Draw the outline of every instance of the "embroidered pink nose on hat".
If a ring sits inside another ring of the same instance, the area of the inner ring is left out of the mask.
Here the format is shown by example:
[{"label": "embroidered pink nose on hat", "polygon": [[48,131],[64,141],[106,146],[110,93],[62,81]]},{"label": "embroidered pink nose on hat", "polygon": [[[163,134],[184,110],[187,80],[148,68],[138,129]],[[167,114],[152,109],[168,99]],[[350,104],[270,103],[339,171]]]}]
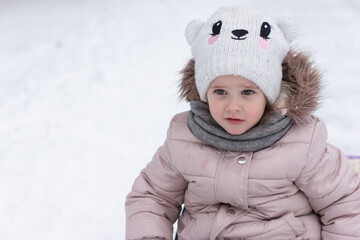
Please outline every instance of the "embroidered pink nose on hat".
[{"label": "embroidered pink nose on hat", "polygon": [[185,35],[187,41],[191,47],[192,52],[195,62],[195,81],[201,100],[206,102],[206,92],[212,80],[219,76],[226,75],[239,75],[253,81],[264,93],[270,103],[274,103],[279,94],[280,90],[282,75],[282,62],[289,50],[290,44],[296,37],[297,29],[294,23],[289,20],[283,20],[276,22],[262,12],[246,7],[235,6],[231,7],[222,7],[211,16],[207,22],[199,20],[193,20],[187,25]]}]

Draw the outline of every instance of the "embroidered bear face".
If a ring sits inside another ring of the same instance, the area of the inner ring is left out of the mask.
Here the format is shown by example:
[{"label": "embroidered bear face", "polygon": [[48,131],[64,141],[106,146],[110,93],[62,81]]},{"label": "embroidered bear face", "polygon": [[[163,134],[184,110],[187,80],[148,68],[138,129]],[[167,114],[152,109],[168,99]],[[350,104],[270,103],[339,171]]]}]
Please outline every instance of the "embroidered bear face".
[{"label": "embroidered bear face", "polygon": [[[270,40],[269,36],[271,32],[271,25],[267,22],[263,22],[259,28],[259,43],[260,47],[264,49],[268,49],[270,46]],[[207,41],[209,45],[213,44],[219,37],[221,28],[222,26],[222,21],[220,20],[213,24],[212,28],[212,32],[209,37]],[[231,31],[232,34],[231,39],[236,40],[244,40],[246,39],[249,32],[248,30],[244,29],[236,29]]]},{"label": "embroidered bear face", "polygon": [[[253,34],[259,38],[257,42],[261,43],[261,47],[267,49],[269,44],[267,40],[271,39],[272,32],[277,32],[276,34],[286,39],[288,43],[292,42],[296,35],[297,30],[293,22],[286,20],[282,20],[275,22],[269,17],[262,13],[253,9],[244,7],[224,7],[215,12],[206,23],[198,19],[191,22],[187,26],[185,35],[189,45],[193,45],[195,39],[203,34],[208,35],[207,43],[210,45],[216,42],[222,34],[230,35],[233,40],[244,40]],[[267,45],[263,43],[267,41]]]}]

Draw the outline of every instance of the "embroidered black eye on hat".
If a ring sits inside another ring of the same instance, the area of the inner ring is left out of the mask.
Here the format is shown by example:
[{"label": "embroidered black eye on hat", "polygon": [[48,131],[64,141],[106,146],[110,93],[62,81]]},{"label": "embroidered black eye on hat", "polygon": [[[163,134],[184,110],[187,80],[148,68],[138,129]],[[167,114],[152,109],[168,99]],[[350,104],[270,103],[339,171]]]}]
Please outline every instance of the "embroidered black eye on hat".
[{"label": "embroidered black eye on hat", "polygon": [[201,100],[206,102],[206,92],[212,80],[219,76],[228,75],[242,76],[254,82],[264,93],[270,103],[274,103],[279,94],[280,90],[282,75],[282,62],[290,48],[289,44],[293,41],[296,36],[296,26],[292,21],[284,20],[276,22],[263,13],[254,9],[246,7],[234,6],[232,7],[223,7],[214,13],[206,23],[200,20],[193,20],[187,26],[185,34],[186,39],[191,47],[192,52],[195,62],[195,81]]}]

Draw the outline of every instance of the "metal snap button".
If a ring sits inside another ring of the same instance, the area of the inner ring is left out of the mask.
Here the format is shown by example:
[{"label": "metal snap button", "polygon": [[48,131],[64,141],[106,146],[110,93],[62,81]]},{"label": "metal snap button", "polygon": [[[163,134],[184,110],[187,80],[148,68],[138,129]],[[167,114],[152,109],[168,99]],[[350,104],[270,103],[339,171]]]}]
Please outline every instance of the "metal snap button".
[{"label": "metal snap button", "polygon": [[247,157],[241,156],[237,159],[238,164],[242,165],[246,163],[247,159],[245,158]]},{"label": "metal snap button", "polygon": [[229,216],[234,216],[236,212],[235,211],[234,209],[230,208],[226,210],[226,214]]}]

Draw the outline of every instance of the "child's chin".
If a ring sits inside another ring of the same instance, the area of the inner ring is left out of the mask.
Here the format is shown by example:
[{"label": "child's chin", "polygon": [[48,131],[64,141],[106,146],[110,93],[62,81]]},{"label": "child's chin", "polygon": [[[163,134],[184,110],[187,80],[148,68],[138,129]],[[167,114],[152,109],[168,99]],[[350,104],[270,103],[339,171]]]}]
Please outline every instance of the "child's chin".
[{"label": "child's chin", "polygon": [[234,135],[240,135],[244,133],[245,131],[246,133],[246,130],[240,129],[225,129],[229,134]]}]

